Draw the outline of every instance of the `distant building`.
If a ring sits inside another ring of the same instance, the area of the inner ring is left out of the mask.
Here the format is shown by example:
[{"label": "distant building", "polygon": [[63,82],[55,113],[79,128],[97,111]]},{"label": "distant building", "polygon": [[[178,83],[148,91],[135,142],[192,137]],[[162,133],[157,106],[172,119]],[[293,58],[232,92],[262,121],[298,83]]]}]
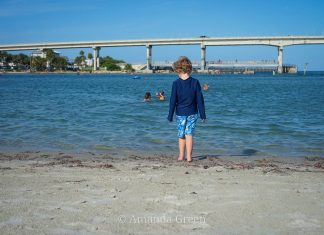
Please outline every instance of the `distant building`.
[{"label": "distant building", "polygon": [[86,59],[85,62],[86,66],[92,67],[93,65],[93,59]]},{"label": "distant building", "polygon": [[119,66],[123,71],[125,69],[126,63],[118,63],[117,66]]},{"label": "distant building", "polygon": [[146,69],[146,64],[131,64],[133,69],[136,71],[134,72],[141,72]]},{"label": "distant building", "polygon": [[[33,51],[31,56],[33,57],[37,57],[46,58],[46,52],[42,50],[37,50]],[[56,51],[53,51],[56,56],[60,56],[61,53]]]},{"label": "distant building", "polygon": [[8,67],[7,63],[5,62],[0,62],[0,69],[7,69]]}]

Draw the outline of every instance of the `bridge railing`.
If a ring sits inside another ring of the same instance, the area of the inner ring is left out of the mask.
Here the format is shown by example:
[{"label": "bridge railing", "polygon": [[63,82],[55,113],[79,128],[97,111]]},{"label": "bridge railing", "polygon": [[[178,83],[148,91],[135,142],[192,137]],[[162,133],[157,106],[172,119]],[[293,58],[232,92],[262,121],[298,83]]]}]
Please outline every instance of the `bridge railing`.
[{"label": "bridge railing", "polygon": [[215,61],[207,61],[206,64],[209,65],[213,65],[226,64],[230,65],[237,64],[242,64],[257,65],[271,64],[275,64],[279,63],[275,60],[251,60],[247,61],[231,60],[217,60]]},{"label": "bridge railing", "polygon": [[[278,62],[275,60],[252,60],[248,61],[228,60],[216,60],[214,61],[206,61],[206,66],[209,67],[214,67],[221,66],[219,67],[228,66],[267,66],[265,67],[272,66],[278,66]],[[171,61],[165,60],[167,61],[156,61],[152,62],[152,66],[157,67],[172,67],[174,62],[175,61]],[[201,66],[201,62],[199,61],[192,61],[192,64],[194,68],[199,67]]]}]

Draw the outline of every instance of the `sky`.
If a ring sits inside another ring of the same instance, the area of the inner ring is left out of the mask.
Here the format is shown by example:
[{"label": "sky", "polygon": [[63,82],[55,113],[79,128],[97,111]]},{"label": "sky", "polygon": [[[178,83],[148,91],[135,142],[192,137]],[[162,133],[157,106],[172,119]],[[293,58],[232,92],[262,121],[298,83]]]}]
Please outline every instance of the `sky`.
[{"label": "sky", "polygon": [[[57,0],[53,1],[39,0],[0,0],[0,44],[14,44],[21,43],[114,40],[143,39],[172,38],[190,38],[204,35],[212,37],[267,36],[306,35],[311,36],[324,36],[324,0],[273,0],[269,1],[261,0],[146,0],[139,1],[133,0],[68,0]],[[277,60],[277,48],[268,46],[208,46],[206,52],[206,60]],[[308,70],[324,70],[324,45],[300,45],[284,47],[284,64],[297,64],[299,70],[303,70],[304,64],[308,63]],[[194,61],[200,61],[200,46],[154,46],[152,50],[152,61],[176,60],[180,56],[185,55]],[[146,47],[111,47],[101,49],[101,56],[110,56],[131,63],[145,63],[146,57]],[[72,59],[79,54],[80,49],[59,49],[58,51]],[[92,49],[84,49],[85,53],[92,52]]]}]

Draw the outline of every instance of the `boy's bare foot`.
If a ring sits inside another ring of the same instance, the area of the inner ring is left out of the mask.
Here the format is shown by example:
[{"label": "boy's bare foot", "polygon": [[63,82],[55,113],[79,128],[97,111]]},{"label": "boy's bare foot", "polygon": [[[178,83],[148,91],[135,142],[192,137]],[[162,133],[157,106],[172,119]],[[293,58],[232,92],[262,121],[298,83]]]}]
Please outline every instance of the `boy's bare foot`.
[{"label": "boy's bare foot", "polygon": [[183,161],[184,159],[184,157],[178,157],[178,161]]},{"label": "boy's bare foot", "polygon": [[187,162],[192,162],[192,158],[187,158]]}]

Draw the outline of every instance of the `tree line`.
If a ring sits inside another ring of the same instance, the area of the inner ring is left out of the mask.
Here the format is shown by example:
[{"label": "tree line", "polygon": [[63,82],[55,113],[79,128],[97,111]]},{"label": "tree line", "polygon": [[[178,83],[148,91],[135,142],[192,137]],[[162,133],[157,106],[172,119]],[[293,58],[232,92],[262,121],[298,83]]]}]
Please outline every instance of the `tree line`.
[{"label": "tree line", "polygon": [[22,71],[20,70],[41,71],[67,70],[68,59],[55,53],[52,49],[45,49],[42,51],[46,54],[45,58],[38,56],[29,56],[25,54],[21,53],[17,54],[12,54],[5,52],[0,52],[0,61],[2,69],[10,71],[11,70]]},{"label": "tree line", "polygon": [[[92,70],[94,66],[86,64],[86,58],[91,61],[93,59],[93,55],[89,52],[86,57],[84,51],[80,51],[78,56],[75,57],[73,63],[69,63],[67,57],[61,56],[56,53],[51,49],[44,49],[43,51],[45,56],[44,58],[39,56],[29,56],[23,53],[17,54],[12,54],[5,52],[0,52],[0,69],[5,70],[18,70],[43,71],[65,71],[69,69],[80,70]],[[99,57],[99,67],[108,71],[123,71],[132,72],[134,71],[131,64],[126,64],[122,70],[120,64],[125,64],[124,60],[117,60],[109,56]]]},{"label": "tree line", "polygon": [[[125,63],[125,61],[115,59],[109,56],[104,56],[106,57],[99,57],[99,67],[104,69],[108,71],[122,71],[122,70],[129,72],[133,72],[134,70],[131,64],[126,64]],[[90,53],[87,54],[87,58],[85,55],[85,53],[82,49],[79,53],[79,56],[75,57],[74,62],[74,63],[83,68],[89,67],[93,67],[91,66],[90,66],[85,63],[86,59],[91,60],[93,59],[93,55]],[[122,67],[118,64],[125,64],[124,69],[120,68]]]}]

